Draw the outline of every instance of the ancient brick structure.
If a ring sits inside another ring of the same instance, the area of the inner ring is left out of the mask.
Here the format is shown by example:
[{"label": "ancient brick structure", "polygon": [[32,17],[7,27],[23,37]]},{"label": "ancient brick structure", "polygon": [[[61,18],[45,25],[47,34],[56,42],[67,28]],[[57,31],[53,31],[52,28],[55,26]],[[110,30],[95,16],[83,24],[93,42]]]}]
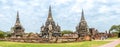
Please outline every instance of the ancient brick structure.
[{"label": "ancient brick structure", "polygon": [[[59,25],[57,24],[55,24],[54,19],[53,21],[51,6],[49,6],[48,16],[46,21],[44,26],[43,24],[41,27],[41,29],[40,34],[35,33],[37,34],[31,33],[24,33],[24,29],[25,30],[23,27],[20,22],[19,16],[19,12],[17,12],[17,16],[15,25],[13,25],[15,26],[11,28],[12,34],[11,32],[12,37],[5,39],[9,41],[20,42],[24,42],[39,43],[44,43],[48,42],[46,43],[51,42],[72,42],[79,41],[88,40],[95,39],[93,40],[100,39],[105,39],[109,36],[113,36],[114,35],[109,32],[108,34],[106,30],[106,33],[102,33],[98,32],[99,31],[94,28],[88,28],[88,26],[84,16],[84,11],[82,10],[80,23],[76,26],[76,32],[69,34],[65,34],[61,35],[61,30]],[[4,40],[2,39],[0,39],[0,40]]]},{"label": "ancient brick structure", "polygon": [[58,24],[56,25],[53,19],[52,14],[51,6],[49,6],[48,18],[47,19],[45,25],[42,25],[41,30],[42,38],[47,38],[52,39],[52,37],[57,37],[61,36],[60,30],[60,26]]},{"label": "ancient brick structure", "polygon": [[81,18],[81,20],[79,24],[78,26],[77,24],[76,31],[79,37],[83,40],[85,40],[89,38],[90,40],[90,34],[88,26],[86,21],[84,17],[84,13],[82,9]]},{"label": "ancient brick structure", "polygon": [[24,29],[21,24],[20,21],[19,16],[19,12],[17,12],[17,16],[15,25],[14,26],[13,28],[12,26],[12,35],[11,33],[12,37],[19,37],[17,36],[22,37],[24,34]]},{"label": "ancient brick structure", "polygon": [[91,37],[94,41],[96,39],[100,39],[99,33],[97,29],[93,28],[89,28],[90,33],[91,35]]}]

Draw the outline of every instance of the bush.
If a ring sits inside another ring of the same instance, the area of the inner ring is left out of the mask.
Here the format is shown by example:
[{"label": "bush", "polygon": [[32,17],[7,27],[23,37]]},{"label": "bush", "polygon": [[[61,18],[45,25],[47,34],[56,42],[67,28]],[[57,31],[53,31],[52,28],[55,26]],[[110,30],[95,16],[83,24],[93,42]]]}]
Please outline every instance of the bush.
[{"label": "bush", "polygon": [[0,30],[0,38],[4,38],[5,36],[5,32],[4,32]]},{"label": "bush", "polygon": [[60,33],[65,34],[67,34],[74,33],[70,30],[64,30]]}]

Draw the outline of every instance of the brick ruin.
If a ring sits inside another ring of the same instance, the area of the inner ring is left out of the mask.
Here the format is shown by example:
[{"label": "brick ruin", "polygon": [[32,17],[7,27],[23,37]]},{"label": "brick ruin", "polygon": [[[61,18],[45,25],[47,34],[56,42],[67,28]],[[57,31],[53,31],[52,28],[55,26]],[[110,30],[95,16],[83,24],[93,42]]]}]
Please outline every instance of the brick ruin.
[{"label": "brick ruin", "polygon": [[102,39],[101,38],[102,35],[107,36],[108,36],[108,33],[99,33],[98,30],[97,30],[94,28],[89,28],[85,19],[84,15],[84,11],[82,10],[80,23],[76,26],[76,31],[75,32],[70,34],[66,34],[62,35],[61,33],[61,29],[59,25],[57,24],[55,24],[54,19],[53,21],[51,6],[49,6],[48,17],[45,23],[45,25],[43,24],[40,29],[41,29],[40,34],[30,33],[25,33],[24,31],[25,29],[23,27],[20,22],[19,16],[19,12],[17,12],[17,16],[15,25],[13,25],[15,26],[11,28],[12,34],[11,32],[11,37],[6,39],[7,41],[20,42],[27,42],[31,43],[29,42],[34,43],[51,43],[49,42],[53,43],[54,41],[54,43],[59,42],[57,43],[62,42],[73,42],[77,41],[75,42],[79,41],[77,42],[82,41],[89,41],[98,39]]},{"label": "brick ruin", "polygon": [[91,38],[88,26],[86,21],[84,17],[84,11],[82,10],[80,23],[77,25],[76,30],[77,33],[79,38],[81,38],[83,40],[91,40]]}]

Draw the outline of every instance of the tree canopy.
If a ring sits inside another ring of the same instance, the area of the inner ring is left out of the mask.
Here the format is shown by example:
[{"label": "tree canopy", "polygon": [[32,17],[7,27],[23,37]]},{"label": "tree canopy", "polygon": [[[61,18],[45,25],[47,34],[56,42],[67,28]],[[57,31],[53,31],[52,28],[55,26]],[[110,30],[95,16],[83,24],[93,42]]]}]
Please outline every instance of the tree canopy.
[{"label": "tree canopy", "polygon": [[65,34],[67,34],[74,33],[70,30],[64,30],[60,33]]},{"label": "tree canopy", "polygon": [[0,31],[0,38],[8,37],[12,36],[11,35],[10,31],[5,32],[1,30]]},{"label": "tree canopy", "polygon": [[4,32],[0,30],[0,38],[4,38],[5,36],[5,32]]},{"label": "tree canopy", "polygon": [[120,25],[113,25],[110,29],[110,31],[116,31],[114,32],[118,33],[118,38],[120,38]]},{"label": "tree canopy", "polygon": [[120,33],[120,25],[113,25],[112,27],[111,25],[110,31],[115,31],[119,33]]}]

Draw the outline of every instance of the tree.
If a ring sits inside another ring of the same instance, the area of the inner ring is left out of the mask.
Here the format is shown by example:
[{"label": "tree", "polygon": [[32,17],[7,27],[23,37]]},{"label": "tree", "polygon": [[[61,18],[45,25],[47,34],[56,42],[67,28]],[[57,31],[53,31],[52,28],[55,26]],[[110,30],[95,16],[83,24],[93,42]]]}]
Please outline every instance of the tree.
[{"label": "tree", "polygon": [[11,33],[12,32],[9,31],[5,32],[5,37],[11,37]]},{"label": "tree", "polygon": [[5,32],[4,32],[0,30],[0,38],[4,38],[5,36]]},{"label": "tree", "polygon": [[64,30],[60,33],[65,34],[67,34],[74,33],[70,30]]},{"label": "tree", "polygon": [[118,33],[118,37],[120,38],[120,25],[113,25],[110,29],[110,31],[114,31]]}]

